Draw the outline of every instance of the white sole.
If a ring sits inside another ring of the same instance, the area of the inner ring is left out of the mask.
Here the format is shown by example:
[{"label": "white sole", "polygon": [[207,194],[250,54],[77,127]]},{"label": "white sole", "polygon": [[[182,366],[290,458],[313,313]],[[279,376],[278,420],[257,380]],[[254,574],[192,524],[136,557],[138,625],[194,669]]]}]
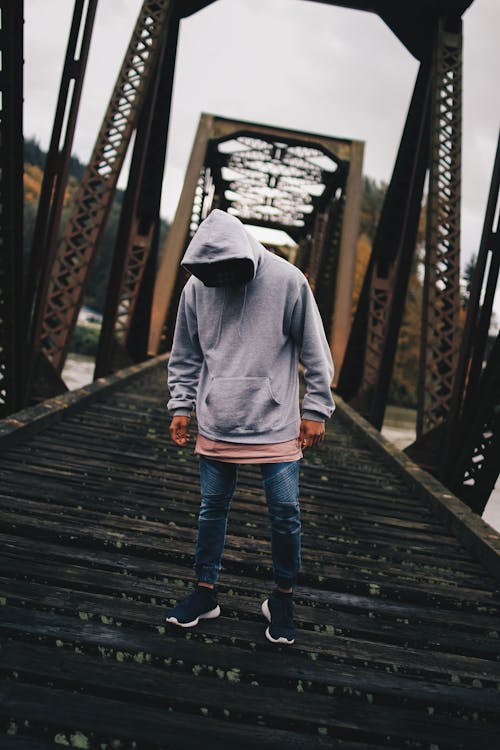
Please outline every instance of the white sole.
[{"label": "white sole", "polygon": [[220,607],[218,604],[217,607],[210,611],[200,615],[194,620],[190,622],[186,623],[179,622],[176,617],[169,617],[165,618],[167,622],[183,628],[189,628],[194,627],[198,624],[200,619],[214,619],[218,617],[221,612]]},{"label": "white sole", "polygon": [[[287,645],[291,645],[295,643],[295,638],[290,640],[283,637],[279,637],[278,639],[274,639],[271,635],[268,627],[265,632],[265,635],[268,640],[273,643],[281,643]],[[268,598],[261,604],[261,609],[264,616],[270,623],[271,621],[271,615],[268,604]]]}]

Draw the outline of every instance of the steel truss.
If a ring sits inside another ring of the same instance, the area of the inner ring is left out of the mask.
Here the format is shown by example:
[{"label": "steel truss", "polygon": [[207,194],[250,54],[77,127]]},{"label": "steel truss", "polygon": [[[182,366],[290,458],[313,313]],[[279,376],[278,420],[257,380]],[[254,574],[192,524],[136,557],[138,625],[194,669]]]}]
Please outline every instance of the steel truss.
[{"label": "steel truss", "polygon": [[[179,269],[179,262],[187,243],[211,208],[219,207],[232,213],[251,225],[283,229],[297,242],[310,237],[317,213],[324,213],[325,227],[321,242],[316,241],[312,265],[306,268],[312,285],[331,283],[324,296],[323,319],[329,338],[340,346],[335,352],[337,362],[343,356],[342,337],[332,337],[332,325],[347,326],[350,315],[349,291],[352,287],[354,251],[359,215],[362,143],[282,130],[260,125],[230,121],[204,114],[201,119],[177,212],[168,236],[156,282],[150,342],[150,354],[168,347],[172,336],[178,299],[187,276]],[[348,219],[340,226],[341,211],[332,211],[333,205],[341,204],[345,200]],[[348,293],[340,304],[332,288],[334,282]]]},{"label": "steel truss", "polygon": [[0,418],[4,417],[21,406],[22,386],[25,370],[23,363],[25,327],[22,302],[23,212],[23,119],[22,112],[23,88],[23,3],[0,0],[0,219]]},{"label": "steel truss", "polygon": [[[88,0],[84,17],[85,5],[84,0],[77,0],[75,3],[63,70],[50,145],[45,165],[41,191],[33,237],[25,300],[25,306],[28,316],[28,341],[31,355],[26,386],[25,401],[31,388],[29,377],[34,375],[35,363],[38,352],[37,344],[41,331],[41,308],[47,298],[52,269],[56,255],[60,224],[69,171],[74,134],[98,0]],[[46,394],[42,393],[39,382],[38,397],[67,389],[55,371],[48,364],[44,369],[44,379],[48,381]]]},{"label": "steel truss", "polygon": [[87,168],[84,174],[75,204],[52,267],[48,271],[50,281],[47,292],[41,304],[38,322],[40,333],[34,344],[34,353],[39,352],[57,374],[62,371],[72,332],[75,326],[85,286],[101,233],[110,208],[131,135],[136,125],[138,117],[159,51],[171,4],[169,0],[145,0],[141,9]]},{"label": "steel truss", "polygon": [[379,430],[382,425],[401,323],[409,275],[415,247],[428,154],[428,125],[430,78],[430,67],[428,61],[423,61],[420,67],[392,177],[384,204],[353,323],[343,367],[339,379],[338,390],[343,397],[350,400]]},{"label": "steel truss", "polygon": [[460,247],[461,145],[462,129],[462,31],[460,18],[448,23],[440,18],[435,36],[433,56],[433,81],[431,105],[430,166],[427,217],[425,271],[417,427],[417,439],[445,420],[449,414],[454,375],[457,367],[460,338],[459,323],[460,295],[459,277]]},{"label": "steel truss", "polygon": [[[500,335],[487,357],[488,338],[494,299],[498,281],[500,265],[500,235],[498,211],[500,200],[500,140],[499,136],[480,247],[472,281],[461,350],[452,396],[450,416],[447,422],[444,449],[441,453],[440,478],[478,513],[482,513],[500,472]],[[482,366],[487,358],[487,366]]]},{"label": "steel truss", "polygon": [[126,364],[146,359],[153,289],[159,238],[161,186],[163,177],[179,22],[179,17],[171,17],[166,28],[158,61],[138,125],[127,189],[124,197],[109,280],[94,377],[101,377]]}]

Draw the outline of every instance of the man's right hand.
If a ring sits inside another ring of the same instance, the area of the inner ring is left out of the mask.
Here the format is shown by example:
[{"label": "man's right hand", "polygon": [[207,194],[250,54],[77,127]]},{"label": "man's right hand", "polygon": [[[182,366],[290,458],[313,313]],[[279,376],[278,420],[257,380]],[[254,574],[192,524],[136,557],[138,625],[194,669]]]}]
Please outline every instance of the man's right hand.
[{"label": "man's right hand", "polygon": [[188,416],[181,415],[177,416],[174,416],[170,424],[169,430],[172,441],[179,446],[184,446],[190,439],[188,432],[188,428],[190,419]]}]

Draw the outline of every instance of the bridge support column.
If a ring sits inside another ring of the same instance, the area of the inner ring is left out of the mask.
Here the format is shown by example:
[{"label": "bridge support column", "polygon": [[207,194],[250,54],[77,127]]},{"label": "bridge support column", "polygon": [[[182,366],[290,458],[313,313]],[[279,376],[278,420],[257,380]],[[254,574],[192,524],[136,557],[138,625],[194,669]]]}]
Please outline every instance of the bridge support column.
[{"label": "bridge support column", "polygon": [[[449,417],[446,423],[446,436],[436,457],[440,460],[440,478],[447,485],[476,512],[482,513],[497,479],[500,466],[500,336],[488,354],[488,334],[500,268],[500,241],[499,220],[496,214],[500,193],[500,140],[499,136],[481,241],[467,306],[467,315],[454,384]],[[483,368],[485,359],[488,364]]]},{"label": "bridge support column", "polygon": [[166,322],[170,340],[173,334],[179,292],[179,277],[182,271],[179,266],[186,244],[193,208],[196,190],[205,160],[208,141],[212,133],[213,117],[204,113],[201,118],[189,161],[183,186],[173,222],[169,230],[155,282],[148,351],[150,355],[154,355],[165,348],[162,341],[163,330]]},{"label": "bridge support column", "polygon": [[[35,363],[48,362],[54,373],[61,374],[82,301],[86,283],[100,237],[116,191],[116,185],[133,131],[135,127],[161,45],[163,32],[171,9],[171,0],[144,0],[123,62],[88,165],[82,179],[78,196],[56,256],[49,271],[50,282],[41,304],[37,323],[40,332],[33,344],[32,358]],[[34,389],[35,394],[43,377],[35,372]]]},{"label": "bridge support column", "polygon": [[459,291],[461,166],[462,84],[462,39],[461,18],[455,18],[450,21],[439,19],[435,34],[433,54],[433,76],[431,105],[429,190],[427,214],[425,277],[424,288],[417,424],[417,439],[443,422],[449,414],[454,375],[456,371],[460,341],[459,320],[460,296]]},{"label": "bridge support column", "polygon": [[95,378],[102,377],[121,367],[146,359],[154,279],[159,240],[161,191],[163,177],[179,25],[179,17],[172,15],[165,30],[162,48],[137,127],[133,156],[116,239],[96,360]]},{"label": "bridge support column", "polygon": [[427,60],[421,63],[393,173],[384,204],[352,327],[338,384],[339,394],[346,399],[379,429],[382,425],[394,361],[409,275],[414,252],[427,162],[428,148],[427,142],[430,80],[430,67]]},{"label": "bridge support column", "polygon": [[41,361],[37,343],[41,335],[42,319],[41,314],[51,281],[51,272],[56,258],[61,216],[67,186],[74,135],[98,0],[91,0],[86,7],[86,13],[84,18],[84,2],[78,0],[75,4],[63,69],[50,144],[45,164],[41,191],[33,237],[25,298],[25,307],[28,318],[28,338],[29,360],[25,397],[25,404],[29,399],[32,378],[37,370],[37,398],[64,392],[66,388],[58,372],[53,369],[48,361]]},{"label": "bridge support column", "polygon": [[0,157],[1,168],[0,173],[0,419],[22,406],[22,388],[25,327],[24,312],[22,301],[23,214],[23,3],[9,0],[0,0]]}]

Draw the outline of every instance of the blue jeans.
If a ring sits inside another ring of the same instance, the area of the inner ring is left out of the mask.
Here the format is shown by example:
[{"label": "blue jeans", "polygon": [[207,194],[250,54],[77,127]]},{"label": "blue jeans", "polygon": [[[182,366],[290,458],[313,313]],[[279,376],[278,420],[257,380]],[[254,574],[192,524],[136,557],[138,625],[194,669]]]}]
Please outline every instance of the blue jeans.
[{"label": "blue jeans", "polygon": [[[300,565],[300,536],[301,526],[298,494],[299,461],[262,464],[260,466],[271,525],[272,558],[275,582],[280,588],[289,588],[294,584]],[[218,461],[200,455],[201,506],[199,516],[194,568],[197,580],[203,582],[216,583],[220,571],[230,505],[236,488],[238,464]]]}]

